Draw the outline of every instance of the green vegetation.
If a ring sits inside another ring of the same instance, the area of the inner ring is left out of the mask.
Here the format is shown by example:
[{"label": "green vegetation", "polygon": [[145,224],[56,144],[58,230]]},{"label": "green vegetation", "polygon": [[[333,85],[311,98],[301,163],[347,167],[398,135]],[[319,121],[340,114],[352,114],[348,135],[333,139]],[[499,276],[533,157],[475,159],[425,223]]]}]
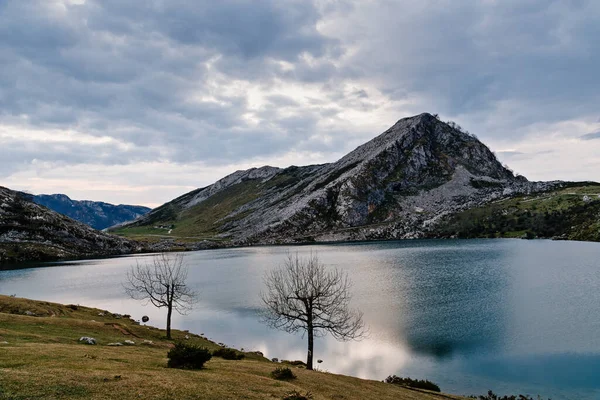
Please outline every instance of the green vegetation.
[{"label": "green vegetation", "polygon": [[245,357],[243,353],[239,352],[234,349],[230,348],[221,348],[212,352],[212,355],[216,357],[220,357],[226,360],[240,360],[244,358]]},{"label": "green vegetation", "polygon": [[279,367],[274,370],[270,374],[272,378],[279,380],[289,380],[296,379],[296,376],[289,367]]},{"label": "green vegetation", "polygon": [[430,235],[446,237],[455,235],[462,238],[498,237],[515,238],[556,238],[572,240],[600,241],[600,184],[587,183],[579,186],[569,186],[559,190],[528,196],[522,196],[500,201],[481,207],[470,209],[450,217]]},{"label": "green vegetation", "polygon": [[212,354],[208,348],[196,345],[183,343],[184,342],[178,342],[167,354],[168,359],[167,367],[174,368],[202,369],[205,363],[212,358]]},{"label": "green vegetation", "polygon": [[477,397],[473,396],[471,396],[471,398],[481,400],[542,400],[539,396],[535,399],[532,397],[528,395],[511,395],[499,396],[495,394],[490,390],[487,395],[481,395]]},{"label": "green vegetation", "polygon": [[194,241],[203,240],[213,240],[221,231],[221,226],[240,217],[239,215],[228,217],[231,213],[240,207],[259,197],[263,186],[259,181],[249,180],[229,187],[189,209],[176,212],[172,204],[163,206],[169,208],[170,212],[161,213],[148,222],[150,225],[125,227],[116,229],[112,233],[137,239],[147,237],[173,238],[178,240],[185,239]]},{"label": "green vegetation", "polygon": [[414,388],[418,388],[432,391],[437,392],[441,392],[440,387],[436,384],[428,380],[423,380],[413,379],[409,377],[403,378],[395,375],[391,375],[393,376],[388,376],[385,380],[386,383],[392,384]]},{"label": "green vegetation", "polygon": [[[305,393],[310,392],[314,400],[337,399],[353,400],[372,398],[380,399],[421,400],[439,399],[439,395],[380,382],[298,368],[294,369],[296,379],[289,381],[274,380],[269,376],[276,364],[253,352],[246,352],[243,360],[229,361],[215,356],[205,363],[202,370],[167,368],[167,353],[174,347],[173,342],[166,340],[164,330],[140,325],[130,319],[103,310],[74,305],[69,306],[0,295],[0,399],[22,400],[27,399],[216,399],[290,399],[311,398]],[[173,330],[172,334],[175,341],[206,348],[212,352],[222,347],[200,336],[187,332]],[[82,335],[96,338],[98,345],[84,345],[77,341]],[[107,346],[108,343],[121,342],[132,340],[136,344],[129,346]],[[457,396],[445,396],[451,399],[461,399]],[[289,397],[293,391],[297,397]]]}]

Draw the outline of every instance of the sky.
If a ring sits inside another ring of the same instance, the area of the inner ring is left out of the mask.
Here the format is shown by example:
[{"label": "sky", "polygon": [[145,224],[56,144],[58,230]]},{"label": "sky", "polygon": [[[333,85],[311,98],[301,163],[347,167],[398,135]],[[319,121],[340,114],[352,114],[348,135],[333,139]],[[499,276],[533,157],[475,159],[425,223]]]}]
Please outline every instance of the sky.
[{"label": "sky", "polygon": [[402,118],[425,112],[438,113],[442,120],[454,120],[489,146],[503,163],[531,180],[600,180],[600,2],[596,0],[225,0],[213,1],[149,0],[0,0],[0,185],[37,194],[64,193],[74,199],[157,206],[195,188],[206,186],[236,170],[269,165],[281,167],[331,162],[381,133]]}]

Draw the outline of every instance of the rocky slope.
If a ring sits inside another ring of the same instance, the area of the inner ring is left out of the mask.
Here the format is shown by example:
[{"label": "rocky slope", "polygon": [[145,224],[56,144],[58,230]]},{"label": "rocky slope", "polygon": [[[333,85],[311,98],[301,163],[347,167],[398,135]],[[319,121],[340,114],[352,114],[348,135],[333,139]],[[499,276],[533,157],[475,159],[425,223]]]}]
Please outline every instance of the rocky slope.
[{"label": "rocky slope", "polygon": [[195,190],[168,203],[118,230],[122,234],[157,234],[194,239],[217,239],[233,244],[277,243],[408,238],[429,236],[443,220],[454,214],[495,201],[521,194],[537,193],[559,188],[564,184],[560,182],[530,182],[502,166],[491,151],[473,136],[439,120],[434,116],[426,113],[414,117],[402,119],[385,132],[334,163],[282,169],[267,166],[234,173],[207,187]]},{"label": "rocky slope", "polygon": [[12,262],[38,260],[46,260],[111,255],[131,253],[140,250],[137,243],[129,240],[95,230],[84,224],[48,209],[29,200],[26,194],[0,187],[0,262]]},{"label": "rocky slope", "polygon": [[147,207],[127,205],[115,205],[102,202],[88,201],[76,201],[63,194],[54,194],[50,195],[32,195],[31,200],[36,203],[90,226],[95,229],[100,230],[134,220],[139,217],[148,213],[151,209]]}]

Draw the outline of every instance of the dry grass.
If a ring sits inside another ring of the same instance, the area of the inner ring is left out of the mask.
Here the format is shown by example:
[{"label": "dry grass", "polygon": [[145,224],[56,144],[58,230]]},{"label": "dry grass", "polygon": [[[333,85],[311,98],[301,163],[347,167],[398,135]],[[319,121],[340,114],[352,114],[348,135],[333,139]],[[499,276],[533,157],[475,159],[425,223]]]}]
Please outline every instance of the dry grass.
[{"label": "dry grass", "polygon": [[[272,379],[269,374],[277,365],[256,354],[245,352],[246,358],[240,361],[228,361],[214,356],[200,371],[166,369],[166,354],[171,342],[164,339],[164,331],[139,325],[128,319],[116,319],[106,311],[82,307],[72,307],[51,303],[0,296],[0,342],[9,342],[0,346],[0,399],[60,399],[71,398],[94,399],[279,399],[292,390],[312,393],[315,400],[328,399],[395,399],[418,400],[452,398],[456,397],[411,390],[380,382],[302,369],[293,370],[297,377],[293,382],[283,382]],[[216,349],[218,345],[191,333],[190,342]],[[98,340],[98,345],[84,345],[77,342],[80,336],[92,336]],[[134,339],[136,346],[109,347],[106,343]],[[175,339],[183,339],[185,332],[173,331]],[[144,339],[153,341],[154,345],[139,345]],[[27,310],[40,316],[24,315]],[[102,311],[106,316],[97,316]]]}]

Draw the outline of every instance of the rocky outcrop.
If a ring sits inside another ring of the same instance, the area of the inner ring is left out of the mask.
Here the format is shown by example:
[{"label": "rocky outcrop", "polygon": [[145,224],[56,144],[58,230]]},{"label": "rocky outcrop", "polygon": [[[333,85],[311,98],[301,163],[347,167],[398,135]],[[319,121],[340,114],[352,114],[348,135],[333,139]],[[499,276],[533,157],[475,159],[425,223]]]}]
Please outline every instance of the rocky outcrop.
[{"label": "rocky outcrop", "polygon": [[317,241],[361,240],[423,237],[435,227],[438,221],[448,215],[514,195],[547,190],[560,186],[560,182],[529,182],[524,177],[516,176],[499,162],[491,151],[474,136],[462,131],[453,124],[444,123],[434,116],[426,113],[414,117],[402,119],[385,132],[334,163],[282,169],[267,166],[234,173],[212,185],[189,193],[162,206],[127,227],[169,223],[175,236],[184,231],[187,236],[199,232],[204,236],[208,233],[231,244],[282,243]]},{"label": "rocky outcrop", "polygon": [[95,230],[86,225],[34,203],[24,194],[0,186],[0,262],[6,262],[60,259],[125,254],[141,250],[138,243],[122,238]]},{"label": "rocky outcrop", "polygon": [[63,194],[54,194],[50,195],[29,195],[31,200],[37,204],[42,205],[52,210],[88,225],[95,229],[100,230],[124,223],[132,221],[148,213],[151,209],[143,206],[121,205],[115,205],[102,202],[88,201],[76,201]]}]

